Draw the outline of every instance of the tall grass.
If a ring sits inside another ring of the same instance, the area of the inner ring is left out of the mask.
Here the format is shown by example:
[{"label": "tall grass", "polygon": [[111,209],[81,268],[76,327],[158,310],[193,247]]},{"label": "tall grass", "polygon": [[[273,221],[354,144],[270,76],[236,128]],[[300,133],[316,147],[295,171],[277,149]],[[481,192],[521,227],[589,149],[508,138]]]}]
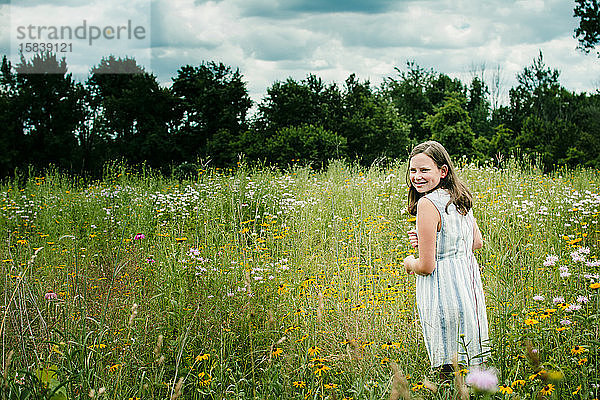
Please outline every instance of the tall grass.
[{"label": "tall grass", "polygon": [[[398,397],[453,399],[459,389],[448,383],[431,390],[438,377],[430,371],[414,302],[414,279],[403,272],[402,259],[411,252],[405,234],[415,223],[406,212],[405,164],[366,169],[335,162],[322,173],[298,165],[284,172],[266,169],[200,170],[194,180],[178,181],[148,172],[135,173],[115,164],[106,169],[103,180],[86,185],[56,173],[31,178],[21,187],[13,181],[1,186],[0,210],[2,287],[2,351],[1,398],[219,399],[248,398],[374,399]],[[476,254],[483,271],[493,350],[488,364],[498,370],[500,385],[496,398],[598,398],[598,248],[599,178],[596,171],[582,169],[546,175],[511,159],[502,167],[463,165],[459,172],[477,197],[474,211],[485,238],[485,247]]]}]

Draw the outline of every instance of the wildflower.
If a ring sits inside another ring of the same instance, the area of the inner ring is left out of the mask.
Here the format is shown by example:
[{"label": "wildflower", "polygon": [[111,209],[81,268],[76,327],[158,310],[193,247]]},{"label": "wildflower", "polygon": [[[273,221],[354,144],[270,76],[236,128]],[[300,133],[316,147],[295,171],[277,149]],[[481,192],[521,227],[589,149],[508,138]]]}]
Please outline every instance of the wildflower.
[{"label": "wildflower", "polygon": [[526,380],[517,380],[513,382],[512,381],[511,387],[514,388],[516,386],[524,386],[526,382],[524,381]]},{"label": "wildflower", "polygon": [[553,303],[556,304],[563,303],[565,302],[564,297],[560,296],[558,296],[553,298]]},{"label": "wildflower", "polygon": [[586,247],[580,247],[578,250],[579,253],[582,254],[590,254],[590,249]]},{"label": "wildflower", "polygon": [[195,359],[196,362],[199,362],[203,360],[208,360],[210,358],[210,354],[209,353],[206,353],[198,355]]},{"label": "wildflower", "polygon": [[309,337],[309,336],[310,335],[306,334],[304,335],[300,338],[295,340],[296,343],[299,343],[303,341]]},{"label": "wildflower", "polygon": [[596,289],[600,288],[600,282],[597,282],[595,283],[590,284],[589,288],[590,287],[592,289]]},{"label": "wildflower", "polygon": [[560,273],[560,277],[565,278],[571,276],[571,273],[567,271],[564,271]]},{"label": "wildflower", "polygon": [[545,299],[545,297],[541,295],[535,295],[537,296],[533,296],[533,300],[538,301],[544,301]]},{"label": "wildflower", "polygon": [[275,348],[277,349],[273,350],[271,354],[273,358],[277,358],[278,357],[283,353],[283,349],[281,348]]},{"label": "wildflower", "polygon": [[56,300],[57,298],[57,294],[50,290],[44,295],[44,298],[47,300]]},{"label": "wildflower", "polygon": [[538,323],[539,321],[536,320],[531,318],[529,318],[525,320],[525,324],[529,326],[533,325]]},{"label": "wildflower", "polygon": [[414,385],[413,385],[412,389],[413,391],[417,391],[423,389],[424,385],[423,382],[420,381],[418,382]]},{"label": "wildflower", "polygon": [[543,312],[539,317],[540,319],[544,319],[549,317],[553,314],[547,310]]},{"label": "wildflower", "polygon": [[561,319],[560,324],[564,326],[565,325],[570,325],[572,322],[570,320],[566,319],[563,320],[562,321]]},{"label": "wildflower", "polygon": [[147,263],[151,264],[155,263],[155,261],[152,256],[149,256],[146,260]]},{"label": "wildflower", "polygon": [[325,384],[324,387],[326,389],[334,389],[338,387],[338,385],[334,383],[330,383],[332,384]]},{"label": "wildflower", "polygon": [[121,367],[121,364],[115,364],[111,366],[108,369],[109,373],[115,371]]},{"label": "wildflower", "polygon": [[588,360],[587,358],[582,358],[578,360],[578,364],[581,365],[585,364]]},{"label": "wildflower", "polygon": [[319,353],[321,349],[320,348],[316,346],[312,346],[307,350],[310,355],[313,356]]},{"label": "wildflower", "polygon": [[212,377],[204,372],[200,372],[198,375],[200,382],[199,381],[200,386],[204,387],[208,387],[210,384],[212,380]]},{"label": "wildflower", "polygon": [[572,395],[575,395],[579,393],[582,387],[583,386],[579,385],[578,386],[574,392],[572,392]]},{"label": "wildflower", "polygon": [[143,233],[139,233],[134,236],[134,240],[140,240],[145,239],[145,235]]},{"label": "wildflower", "polygon": [[498,389],[498,379],[496,373],[492,370],[488,369],[488,370],[476,368],[473,368],[466,377],[465,381],[467,385],[473,387],[476,391],[490,393],[495,393]]},{"label": "wildflower", "polygon": [[560,259],[556,256],[554,255],[548,255],[546,258],[546,259],[543,264],[545,266],[552,266]]},{"label": "wildflower", "polygon": [[282,294],[287,292],[287,284],[280,284],[278,287],[278,294]]},{"label": "wildflower", "polygon": [[574,305],[570,305],[566,308],[565,309],[566,312],[570,312],[579,310],[583,307],[579,304],[572,304]]},{"label": "wildflower", "polygon": [[584,296],[580,295],[579,297],[578,295],[577,302],[580,303],[584,303],[586,304],[589,300],[587,296]]},{"label": "wildflower", "polygon": [[306,383],[303,381],[295,381],[292,383],[294,387],[298,388],[302,388],[306,387]]},{"label": "wildflower", "polygon": [[574,355],[583,353],[585,350],[585,348],[581,346],[577,345],[575,347],[571,349],[571,354],[573,354]]},{"label": "wildflower", "polygon": [[551,394],[554,390],[554,385],[552,384],[548,384],[542,388],[540,392],[543,395],[547,395]]},{"label": "wildflower", "polygon": [[323,364],[321,364],[317,366],[314,372],[315,375],[321,376],[322,373],[327,371],[330,370],[331,370],[331,368]]},{"label": "wildflower", "polygon": [[529,376],[529,380],[533,380],[542,375],[546,374],[546,371],[544,370],[540,370],[540,371],[536,373]]},{"label": "wildflower", "polygon": [[509,386],[504,384],[500,386],[499,385],[499,389],[500,393],[505,394],[509,394],[509,395],[513,393],[513,389]]},{"label": "wildflower", "polygon": [[187,240],[187,237],[176,237],[175,240],[177,242],[183,242]]}]

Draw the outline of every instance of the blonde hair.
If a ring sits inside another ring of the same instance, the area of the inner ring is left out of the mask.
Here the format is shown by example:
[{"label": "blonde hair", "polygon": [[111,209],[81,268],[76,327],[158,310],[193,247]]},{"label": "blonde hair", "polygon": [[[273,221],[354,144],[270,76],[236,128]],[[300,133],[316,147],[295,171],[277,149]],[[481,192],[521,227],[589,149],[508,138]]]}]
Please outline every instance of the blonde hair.
[{"label": "blonde hair", "polygon": [[[450,194],[450,200],[446,206],[446,213],[449,204],[454,204],[460,214],[466,215],[473,206],[473,199],[471,194],[467,187],[458,177],[455,171],[455,168],[446,149],[439,142],[433,141],[427,141],[414,147],[410,153],[409,162],[417,154],[425,154],[433,160],[437,167],[441,169],[445,164],[448,169],[447,174],[433,190],[440,188],[446,189]],[[427,193],[419,193],[410,182],[410,168],[407,168],[406,179],[409,188],[408,199],[408,212],[412,215],[416,215],[417,211],[417,201]]]}]

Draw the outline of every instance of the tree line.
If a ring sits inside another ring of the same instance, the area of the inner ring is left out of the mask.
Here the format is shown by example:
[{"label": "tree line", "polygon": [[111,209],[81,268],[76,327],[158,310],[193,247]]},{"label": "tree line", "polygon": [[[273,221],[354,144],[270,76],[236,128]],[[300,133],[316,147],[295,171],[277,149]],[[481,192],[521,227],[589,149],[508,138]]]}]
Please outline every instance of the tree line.
[{"label": "tree line", "polygon": [[167,170],[179,165],[196,165],[199,159],[221,168],[235,165],[241,155],[247,160],[285,166],[295,160],[319,167],[331,159],[345,159],[367,165],[384,159],[405,158],[412,145],[428,139],[439,140],[455,156],[465,156],[472,160],[489,160],[518,151],[522,154],[535,154],[547,171],[560,164],[600,167],[600,93],[577,93],[567,90],[560,84],[558,71],[546,66],[541,53],[517,75],[517,85],[508,90],[508,102],[500,102],[502,88],[498,70],[487,84],[483,67],[466,83],[410,61],[376,87],[352,74],[342,84],[325,82],[311,73],[301,80],[289,79],[273,83],[258,104],[253,105],[241,72],[221,63],[205,62],[198,66],[187,65],[180,68],[169,87],[160,86],[156,76],[145,71],[131,58],[106,57],[92,69],[86,82],[77,82],[67,70],[66,61],[50,53],[38,54],[13,66],[4,56],[0,72],[0,175],[6,176],[28,166],[41,169],[51,165],[74,173],[98,175],[108,160],[122,159],[131,164],[144,163],[154,168]]}]

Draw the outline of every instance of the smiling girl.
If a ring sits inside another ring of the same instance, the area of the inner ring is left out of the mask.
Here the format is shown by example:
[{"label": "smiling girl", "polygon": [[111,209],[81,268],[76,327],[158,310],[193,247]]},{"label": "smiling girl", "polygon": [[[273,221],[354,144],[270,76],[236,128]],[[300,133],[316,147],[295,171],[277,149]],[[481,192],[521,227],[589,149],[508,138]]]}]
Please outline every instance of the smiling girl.
[{"label": "smiling girl", "polygon": [[409,213],[416,216],[417,229],[408,232],[410,244],[418,249],[418,259],[411,255],[403,260],[407,272],[416,274],[416,297],[418,311],[427,350],[432,368],[440,368],[443,376],[452,371],[451,362],[456,355],[460,364],[476,365],[484,362],[488,347],[488,326],[485,302],[479,268],[472,251],[483,246],[482,237],[472,212],[473,200],[468,188],[457,177],[455,169],[445,148],[439,142],[430,141],[417,145],[411,152],[407,174],[407,183],[409,187],[408,204]]}]

